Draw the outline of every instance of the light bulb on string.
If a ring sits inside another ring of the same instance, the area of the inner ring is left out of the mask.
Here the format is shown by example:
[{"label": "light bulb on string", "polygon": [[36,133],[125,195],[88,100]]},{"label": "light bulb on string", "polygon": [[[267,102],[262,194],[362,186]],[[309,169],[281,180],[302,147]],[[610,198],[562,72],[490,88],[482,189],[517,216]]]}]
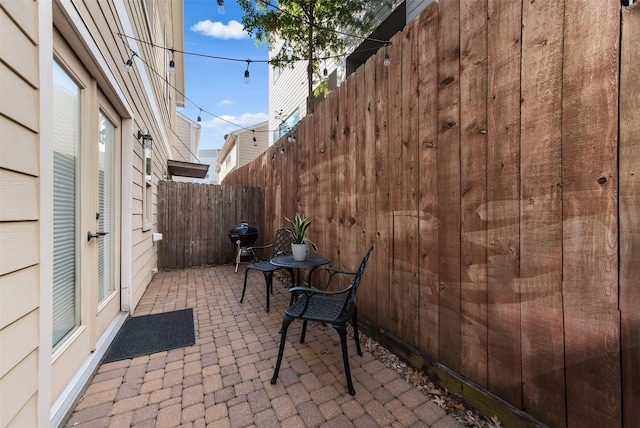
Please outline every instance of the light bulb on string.
[{"label": "light bulb on string", "polygon": [[247,67],[245,71],[244,72],[244,77],[245,83],[249,83],[250,76],[249,67],[251,60],[246,60],[247,63]]},{"label": "light bulb on string", "polygon": [[225,9],[224,0],[217,0],[218,8],[218,13],[222,15],[226,14],[225,13]]},{"label": "light bulb on string", "polygon": [[130,71],[133,66],[133,60],[136,55],[136,53],[132,51],[132,54],[130,58],[125,62],[126,70],[129,71]]},{"label": "light bulb on string", "polygon": [[169,63],[169,66],[168,71],[170,75],[174,75],[176,70],[175,69],[174,53],[174,49],[170,49],[171,53],[171,59]]},{"label": "light bulb on string", "polygon": [[257,146],[257,140],[255,136],[255,130],[252,130],[253,136],[253,145],[256,146]]},{"label": "light bulb on string", "polygon": [[202,109],[200,109],[200,112],[198,116],[197,117],[197,122],[201,122],[202,120],[201,115]]},{"label": "light bulb on string", "polygon": [[385,52],[383,61],[383,65],[388,68],[389,67],[391,63],[389,54],[388,53],[387,48],[388,44],[385,44]]}]

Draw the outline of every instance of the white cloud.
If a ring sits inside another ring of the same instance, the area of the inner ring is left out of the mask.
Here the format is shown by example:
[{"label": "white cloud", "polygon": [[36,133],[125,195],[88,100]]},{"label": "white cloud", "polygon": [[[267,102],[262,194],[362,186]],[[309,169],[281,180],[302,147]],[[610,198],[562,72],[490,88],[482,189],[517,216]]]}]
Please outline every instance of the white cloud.
[{"label": "white cloud", "polygon": [[225,106],[234,104],[234,101],[227,99],[223,100],[218,103],[218,106]]},{"label": "white cloud", "polygon": [[244,29],[242,24],[235,20],[231,20],[226,25],[221,22],[213,22],[208,20],[198,22],[191,27],[191,31],[207,36],[215,38],[227,40],[230,39],[240,39],[249,38],[249,34]]},{"label": "white cloud", "polygon": [[[217,148],[221,148],[224,143],[224,136],[229,133],[237,130],[243,127],[249,128],[254,125],[268,120],[268,113],[248,113],[238,116],[224,115],[219,118],[211,118],[210,120],[202,120],[201,124],[200,149]],[[203,119],[207,116],[203,115]]]}]

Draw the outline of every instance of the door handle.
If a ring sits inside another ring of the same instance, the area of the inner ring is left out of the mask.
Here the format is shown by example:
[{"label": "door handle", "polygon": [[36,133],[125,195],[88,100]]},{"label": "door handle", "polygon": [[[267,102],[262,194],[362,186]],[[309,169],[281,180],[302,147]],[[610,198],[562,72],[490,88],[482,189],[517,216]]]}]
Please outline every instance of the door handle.
[{"label": "door handle", "polygon": [[107,235],[109,232],[100,231],[93,234],[91,232],[87,232],[87,240],[89,241],[93,238],[99,238],[99,237]]}]

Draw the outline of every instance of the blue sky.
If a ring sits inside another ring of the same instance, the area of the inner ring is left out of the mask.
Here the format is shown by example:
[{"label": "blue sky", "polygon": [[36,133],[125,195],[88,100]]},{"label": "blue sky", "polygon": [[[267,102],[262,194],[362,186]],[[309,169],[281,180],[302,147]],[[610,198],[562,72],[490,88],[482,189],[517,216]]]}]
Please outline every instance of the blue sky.
[{"label": "blue sky", "polygon": [[[253,61],[249,66],[250,76],[249,82],[245,84],[244,73],[247,67],[247,60],[268,60],[268,49],[266,45],[257,47],[254,39],[249,37],[242,29],[241,21],[243,13],[235,0],[225,0],[225,14],[219,14],[216,0],[184,0],[185,52],[241,60],[235,61],[215,59],[185,54],[185,95],[191,101],[186,101],[186,107],[178,111],[195,121],[202,107],[202,131],[200,141],[200,149],[221,148],[224,142],[223,136],[241,126],[248,127],[268,119],[268,64]],[[207,112],[225,119],[233,124],[214,117]]]}]

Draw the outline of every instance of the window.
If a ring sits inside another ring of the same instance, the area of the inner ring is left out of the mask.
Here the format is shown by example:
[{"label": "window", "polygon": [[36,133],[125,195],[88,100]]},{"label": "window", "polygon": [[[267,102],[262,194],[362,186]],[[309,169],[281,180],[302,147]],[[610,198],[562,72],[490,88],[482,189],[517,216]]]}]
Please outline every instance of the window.
[{"label": "window", "polygon": [[300,120],[299,115],[299,110],[297,109],[281,123],[276,132],[275,130],[274,140],[277,140],[287,134]]},{"label": "window", "polygon": [[[116,127],[101,110],[99,116],[98,155],[98,199],[99,203],[98,230],[111,232],[115,230],[114,224],[115,208],[114,170],[115,162]],[[114,235],[110,233],[101,237],[98,241],[98,304],[102,303],[106,297],[110,296],[115,290],[115,285],[113,268],[114,264]]]}]

